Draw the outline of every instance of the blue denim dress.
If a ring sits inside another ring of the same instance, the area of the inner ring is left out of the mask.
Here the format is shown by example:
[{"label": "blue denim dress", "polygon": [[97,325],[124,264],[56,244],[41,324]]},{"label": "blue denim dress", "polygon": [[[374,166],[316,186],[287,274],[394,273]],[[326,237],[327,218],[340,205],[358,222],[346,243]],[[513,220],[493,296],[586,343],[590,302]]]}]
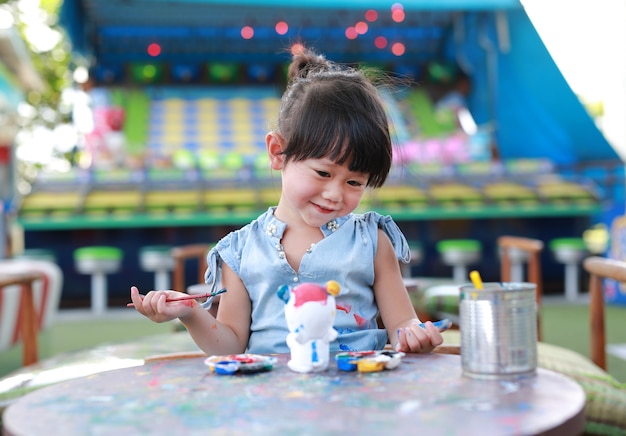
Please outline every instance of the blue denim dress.
[{"label": "blue denim dress", "polygon": [[407,263],[410,259],[410,253],[406,239],[391,217],[372,212],[348,215],[329,222],[321,228],[324,238],[308,250],[302,260],[298,271],[294,271],[288,262],[282,248],[281,239],[287,225],[275,218],[273,206],[253,222],[221,239],[207,255],[208,267],[204,280],[215,290],[221,280],[221,266],[224,261],[240,278],[248,291],[251,301],[251,331],[247,352],[254,353],[289,353],[285,338],[289,333],[284,316],[284,303],[277,295],[278,288],[285,284],[293,286],[303,282],[313,282],[323,284],[330,280],[336,280],[341,286],[341,292],[336,298],[337,309],[334,327],[339,333],[338,337],[330,346],[331,351],[345,351],[382,349],[388,341],[386,330],[378,328],[376,320],[378,313],[372,288],[374,281],[374,259],[377,248],[379,227],[389,236],[399,260]]}]

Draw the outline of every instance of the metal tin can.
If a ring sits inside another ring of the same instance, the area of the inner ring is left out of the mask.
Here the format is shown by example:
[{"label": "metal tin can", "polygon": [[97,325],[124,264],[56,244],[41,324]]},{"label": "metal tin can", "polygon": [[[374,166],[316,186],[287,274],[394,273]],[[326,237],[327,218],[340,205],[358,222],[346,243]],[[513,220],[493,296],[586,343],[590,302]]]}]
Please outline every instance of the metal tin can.
[{"label": "metal tin can", "polygon": [[532,283],[485,283],[482,290],[472,285],[461,286],[460,299],[460,323],[462,368],[465,375],[475,378],[505,378],[531,374],[537,370],[537,322],[536,285]]}]

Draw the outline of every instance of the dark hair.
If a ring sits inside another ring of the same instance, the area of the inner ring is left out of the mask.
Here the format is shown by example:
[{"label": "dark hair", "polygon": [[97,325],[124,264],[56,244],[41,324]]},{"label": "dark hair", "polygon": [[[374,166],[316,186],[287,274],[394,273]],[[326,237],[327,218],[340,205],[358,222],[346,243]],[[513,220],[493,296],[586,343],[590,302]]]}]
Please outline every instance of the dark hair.
[{"label": "dark hair", "polygon": [[334,63],[308,49],[304,49],[294,55],[288,71],[288,84],[282,98],[277,131],[285,140],[284,154],[288,160],[300,161],[312,158],[328,158],[339,164],[347,163],[350,170],[369,174],[367,185],[375,188],[383,185],[391,168],[392,156],[392,146],[387,115],[376,86],[368,79],[363,71]]}]

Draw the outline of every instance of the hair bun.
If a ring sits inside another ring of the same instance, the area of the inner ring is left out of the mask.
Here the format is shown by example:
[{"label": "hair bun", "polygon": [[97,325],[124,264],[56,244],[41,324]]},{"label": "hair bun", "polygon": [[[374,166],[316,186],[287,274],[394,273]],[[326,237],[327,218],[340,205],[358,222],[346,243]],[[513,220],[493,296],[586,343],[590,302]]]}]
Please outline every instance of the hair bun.
[{"label": "hair bun", "polygon": [[293,55],[291,63],[288,70],[288,78],[290,82],[296,79],[306,77],[310,72],[330,69],[331,63],[322,55],[318,54],[311,50],[306,48],[302,48]]}]

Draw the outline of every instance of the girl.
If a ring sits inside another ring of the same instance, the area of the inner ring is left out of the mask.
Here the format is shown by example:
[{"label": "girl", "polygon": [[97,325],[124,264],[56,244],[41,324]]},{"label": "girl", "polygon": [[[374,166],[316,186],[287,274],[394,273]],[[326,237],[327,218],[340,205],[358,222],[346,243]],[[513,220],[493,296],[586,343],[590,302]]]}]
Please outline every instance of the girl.
[{"label": "girl", "polygon": [[[265,137],[272,170],[281,170],[282,190],[279,203],[246,226],[225,236],[209,253],[206,280],[215,290],[219,282],[229,291],[222,294],[216,319],[195,301],[165,302],[168,296],[175,298],[177,291],[152,291],[143,297],[133,285],[130,295],[137,310],[157,323],[179,318],[199,347],[208,354],[261,353],[289,353],[286,341],[288,331],[284,316],[284,302],[276,295],[280,285],[335,280],[341,284],[341,293],[336,297],[337,309],[334,327],[339,336],[331,345],[331,351],[345,351],[381,349],[389,342],[400,352],[428,352],[443,342],[440,332],[430,321],[421,328],[403,282],[398,261],[409,262],[408,244],[392,218],[375,213],[353,214],[367,187],[376,188],[383,185],[391,168],[392,147],[385,109],[376,88],[361,71],[338,65],[307,49],[294,55],[288,72],[289,81],[282,99],[277,128]],[[379,329],[376,321],[379,315],[386,329]]]}]

